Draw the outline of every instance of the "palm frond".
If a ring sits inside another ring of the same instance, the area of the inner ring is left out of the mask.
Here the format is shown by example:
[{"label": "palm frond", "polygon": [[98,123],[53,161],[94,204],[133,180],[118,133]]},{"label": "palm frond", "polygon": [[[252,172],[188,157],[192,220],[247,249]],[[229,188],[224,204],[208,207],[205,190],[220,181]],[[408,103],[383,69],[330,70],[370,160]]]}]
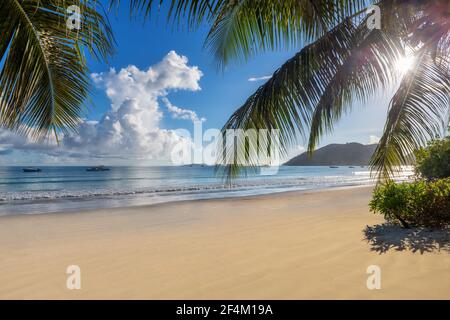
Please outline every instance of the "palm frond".
[{"label": "palm frond", "polygon": [[324,90],[349,52],[355,29],[351,21],[347,20],[332,30],[325,36],[312,44],[307,46],[290,59],[273,74],[272,78],[259,88],[230,118],[223,128],[224,133],[227,129],[258,129],[279,130],[280,148],[281,154],[285,154],[287,148],[295,142],[298,134],[305,137],[311,120],[312,113]]},{"label": "palm frond", "polygon": [[344,1],[326,0],[320,1],[298,0],[273,1],[269,0],[242,0],[221,8],[204,44],[214,53],[220,66],[226,65],[232,60],[240,60],[244,61],[255,54],[269,50],[277,50],[281,48],[296,48],[301,44],[316,40],[325,34],[348,17],[360,13],[365,6],[366,1]]},{"label": "palm frond", "polygon": [[[295,143],[298,136],[305,137],[311,128],[310,147],[312,151],[317,141],[324,132],[331,129],[333,124],[354,101],[364,101],[379,89],[389,86],[395,79],[394,61],[402,54],[402,45],[398,39],[387,38],[382,31],[367,29],[364,19],[356,28],[351,20],[347,19],[317,41],[301,50],[298,54],[289,60],[234,113],[224,127],[224,132],[228,129],[246,129],[253,128],[278,129],[280,134],[279,144],[281,155],[285,155],[288,148]],[[237,173],[238,169],[230,168],[230,172]],[[258,164],[250,161],[249,166]]]},{"label": "palm frond", "polygon": [[[139,14],[143,14],[146,19],[151,16],[155,8],[159,11],[161,7],[164,3],[169,3],[167,17],[168,21],[172,21],[174,23],[186,22],[190,30],[196,29],[203,21],[211,23],[223,6],[232,1],[228,0],[129,0],[130,13],[134,15]],[[121,0],[110,0],[110,9],[121,4]]]},{"label": "palm frond", "polygon": [[[164,3],[169,3],[168,19],[179,23],[185,20],[190,30],[197,28],[203,21],[212,26],[204,43],[214,54],[220,66],[224,66],[232,60],[237,59],[245,60],[256,53],[281,48],[296,48],[302,43],[316,40],[347,18],[364,12],[364,8],[371,1],[361,0],[286,0],[280,1],[264,0],[160,0],[130,0],[130,10],[134,13],[142,13],[148,18],[156,7],[160,8]],[[117,6],[121,0],[110,0],[110,6]]]},{"label": "palm frond", "polygon": [[[271,79],[257,90],[231,117],[223,129],[236,128],[275,128],[280,130],[281,136],[280,142],[283,153],[296,141],[297,136],[304,136],[307,129],[311,129],[308,150],[312,152],[323,134],[331,131],[335,122],[345,113],[350,110],[355,101],[363,102],[381,89],[390,88],[398,83],[398,72],[395,67],[397,60],[404,55],[404,46],[423,48],[423,42],[427,42],[431,33],[435,39],[435,50],[428,49],[433,62],[429,72],[448,78],[448,73],[445,67],[448,58],[442,49],[448,33],[445,22],[441,24],[420,24],[418,28],[424,36],[419,36],[420,42],[411,33],[411,26],[416,24],[418,20],[428,17],[429,3],[425,5],[399,1],[380,1],[379,5],[385,13],[382,23],[383,28],[379,30],[369,30],[364,20],[356,19],[359,27],[354,27],[354,19],[347,19],[318,40],[303,49],[274,73]],[[439,86],[437,77],[435,82],[430,84],[431,88],[436,84],[435,93],[432,89],[429,97],[441,103],[444,96],[448,94],[448,86]],[[392,168],[395,162],[402,164],[400,156],[392,162],[384,162],[380,167]],[[239,167],[230,164],[227,172],[234,175],[239,171]],[[441,121],[445,115],[433,110],[434,121]],[[437,128],[435,124],[431,131],[435,132]],[[225,158],[229,158],[225,149]],[[419,87],[418,91],[427,89]],[[418,97],[415,103],[420,103]]]},{"label": "palm frond", "polygon": [[321,136],[332,132],[334,123],[344,114],[351,111],[354,100],[363,104],[373,93],[388,89],[397,84],[400,75],[396,67],[397,61],[405,55],[405,47],[411,47],[408,40],[411,33],[411,25],[417,25],[417,21],[426,16],[422,13],[418,16],[418,11],[423,10],[422,5],[414,2],[394,1],[381,1],[377,3],[382,13],[381,18],[381,30],[371,30],[366,27],[366,21],[360,21],[360,34],[354,37],[355,42],[345,62],[341,65],[334,78],[328,85],[315,109],[312,122],[308,148],[310,155],[315,149]]},{"label": "palm frond", "polygon": [[390,178],[399,170],[399,166],[410,164],[413,151],[423,145],[429,140],[444,133],[449,122],[450,90],[450,80],[435,63],[428,46],[423,46],[417,53],[414,68],[404,78],[398,90],[391,101],[383,135],[371,161],[372,170],[376,171],[381,181]]},{"label": "palm frond", "polygon": [[370,30],[363,24],[358,28],[359,32],[354,37],[350,52],[327,85],[320,99],[315,108],[311,123],[310,135],[308,145],[308,152],[312,154],[322,136],[332,132],[334,124],[346,113],[350,112],[356,100],[363,105],[368,98],[380,90],[386,89],[395,84],[398,79],[398,73],[395,67],[395,62],[404,55],[403,45],[400,38],[388,37],[380,30]]},{"label": "palm frond", "polygon": [[[1,67],[0,78],[0,125],[13,129],[25,134],[30,134],[36,139],[44,137],[53,132],[56,136],[60,131],[75,130],[84,110],[83,106],[89,91],[88,72],[82,49],[86,49],[97,58],[105,59],[113,52],[113,36],[107,20],[99,12],[96,2],[90,1],[41,0],[37,1],[13,0],[3,0],[0,4],[0,33],[5,36],[0,39],[0,60],[4,61]],[[66,9],[72,5],[77,5],[81,10],[81,29],[69,30],[66,26]]]}]

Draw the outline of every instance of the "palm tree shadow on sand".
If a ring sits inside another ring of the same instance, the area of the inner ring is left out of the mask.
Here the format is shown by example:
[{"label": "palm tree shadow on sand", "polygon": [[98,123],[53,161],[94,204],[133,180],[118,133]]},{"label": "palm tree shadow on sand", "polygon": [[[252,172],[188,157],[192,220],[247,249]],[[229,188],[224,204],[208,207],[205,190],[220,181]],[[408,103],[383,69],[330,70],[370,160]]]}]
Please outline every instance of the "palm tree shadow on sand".
[{"label": "palm tree shadow on sand", "polygon": [[374,226],[368,226],[363,230],[364,238],[371,246],[371,251],[375,251],[381,254],[390,251],[388,250],[419,252],[422,254],[426,252],[437,252],[442,251],[450,253],[450,228],[442,229],[416,228],[406,229],[394,224],[385,223]]}]

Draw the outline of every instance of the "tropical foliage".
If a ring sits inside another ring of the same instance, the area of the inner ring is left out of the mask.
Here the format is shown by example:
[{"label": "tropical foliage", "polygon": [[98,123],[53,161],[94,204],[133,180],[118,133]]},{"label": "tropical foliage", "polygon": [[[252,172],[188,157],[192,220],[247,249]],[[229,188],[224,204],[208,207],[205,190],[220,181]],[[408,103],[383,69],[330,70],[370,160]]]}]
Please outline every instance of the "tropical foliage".
[{"label": "tropical foliage", "polygon": [[[101,7],[96,1],[82,0],[1,0],[0,8],[0,125],[26,134],[30,133],[34,138],[42,138],[51,133],[76,129],[84,110],[83,106],[89,94],[88,72],[84,56],[86,50],[99,59],[105,59],[113,52],[113,36],[109,25],[101,11]],[[66,9],[75,4],[82,11],[81,28],[72,30],[65,25],[68,18]]]},{"label": "tropical foliage", "polygon": [[391,181],[376,187],[373,193],[373,197],[369,205],[371,211],[383,214],[386,220],[401,223],[403,227],[409,228],[411,226],[440,227],[450,226],[450,178],[431,181],[418,180],[411,183],[406,182],[402,183],[396,183]]},{"label": "tropical foliage", "polygon": [[[195,28],[205,21],[212,25],[204,45],[214,53],[221,67],[233,60],[245,60],[262,51],[298,47],[302,44],[307,43],[299,52],[280,67],[265,84],[258,88],[230,118],[223,129],[279,129],[281,146],[284,153],[300,137],[309,137],[308,150],[312,153],[322,136],[332,131],[334,124],[358,102],[362,105],[377,92],[394,87],[399,87],[390,103],[383,135],[371,162],[372,166],[381,177],[391,177],[398,166],[410,163],[413,151],[437,135],[441,135],[448,124],[450,55],[450,14],[447,0],[410,1],[402,0],[358,1],[326,0],[317,1],[303,0],[274,1],[270,0],[170,0],[169,18],[175,21],[187,20],[189,28]],[[366,10],[374,2],[381,10],[381,29],[368,28]],[[157,1],[147,0],[131,0],[130,4],[132,11],[144,11],[148,17]],[[406,74],[399,74],[395,64],[406,55],[414,56],[413,68]],[[232,165],[228,173],[234,174],[239,171],[239,165]],[[250,163],[255,165],[255,157],[249,156]],[[223,157],[228,162],[229,154]],[[230,155],[235,150],[227,150]]]},{"label": "tropical foliage", "polygon": [[414,152],[416,160],[414,167],[417,175],[417,181],[398,183],[391,181],[378,185],[374,190],[372,200],[370,204],[371,211],[382,213],[388,221],[394,221],[399,222],[405,227],[412,225],[432,227],[441,227],[450,226],[450,136],[443,139],[435,139],[429,142],[427,147],[418,149]]},{"label": "tropical foliage", "polygon": [[427,179],[447,178],[450,177],[450,137],[445,137],[447,138],[433,140],[429,142],[427,147],[419,149],[415,153],[416,161],[415,170],[418,175]]}]

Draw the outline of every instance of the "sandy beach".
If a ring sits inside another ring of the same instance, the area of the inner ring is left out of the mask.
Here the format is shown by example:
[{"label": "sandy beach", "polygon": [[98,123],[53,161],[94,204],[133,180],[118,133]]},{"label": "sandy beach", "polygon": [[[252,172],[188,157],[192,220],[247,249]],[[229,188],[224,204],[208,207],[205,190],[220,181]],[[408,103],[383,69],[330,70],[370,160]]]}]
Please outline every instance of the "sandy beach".
[{"label": "sandy beach", "polygon": [[[382,227],[385,219],[368,211],[371,188],[364,187],[314,192],[296,192],[232,199],[192,201],[141,207],[54,214],[5,216],[0,218],[0,299],[6,299],[110,299],[369,299],[450,299],[450,254],[448,233],[405,231],[390,226]],[[81,269],[81,290],[68,290],[66,286],[66,267],[77,264]],[[381,290],[369,290],[366,285],[367,269],[371,264],[381,267]]]}]

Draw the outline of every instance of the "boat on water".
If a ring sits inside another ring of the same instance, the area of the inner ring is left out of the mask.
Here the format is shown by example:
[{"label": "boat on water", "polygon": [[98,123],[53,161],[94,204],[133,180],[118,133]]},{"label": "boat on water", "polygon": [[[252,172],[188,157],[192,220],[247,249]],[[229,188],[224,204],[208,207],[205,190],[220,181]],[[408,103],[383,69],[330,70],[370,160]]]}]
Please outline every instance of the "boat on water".
[{"label": "boat on water", "polygon": [[329,166],[329,168],[340,168],[337,166]]},{"label": "boat on water", "polygon": [[23,170],[23,172],[29,173],[35,172],[39,172],[43,171],[39,168],[31,167],[27,167],[29,168],[25,168],[21,169]]},{"label": "boat on water", "polygon": [[86,171],[92,172],[109,171],[110,169],[102,165],[100,166],[98,166],[87,168]]}]

